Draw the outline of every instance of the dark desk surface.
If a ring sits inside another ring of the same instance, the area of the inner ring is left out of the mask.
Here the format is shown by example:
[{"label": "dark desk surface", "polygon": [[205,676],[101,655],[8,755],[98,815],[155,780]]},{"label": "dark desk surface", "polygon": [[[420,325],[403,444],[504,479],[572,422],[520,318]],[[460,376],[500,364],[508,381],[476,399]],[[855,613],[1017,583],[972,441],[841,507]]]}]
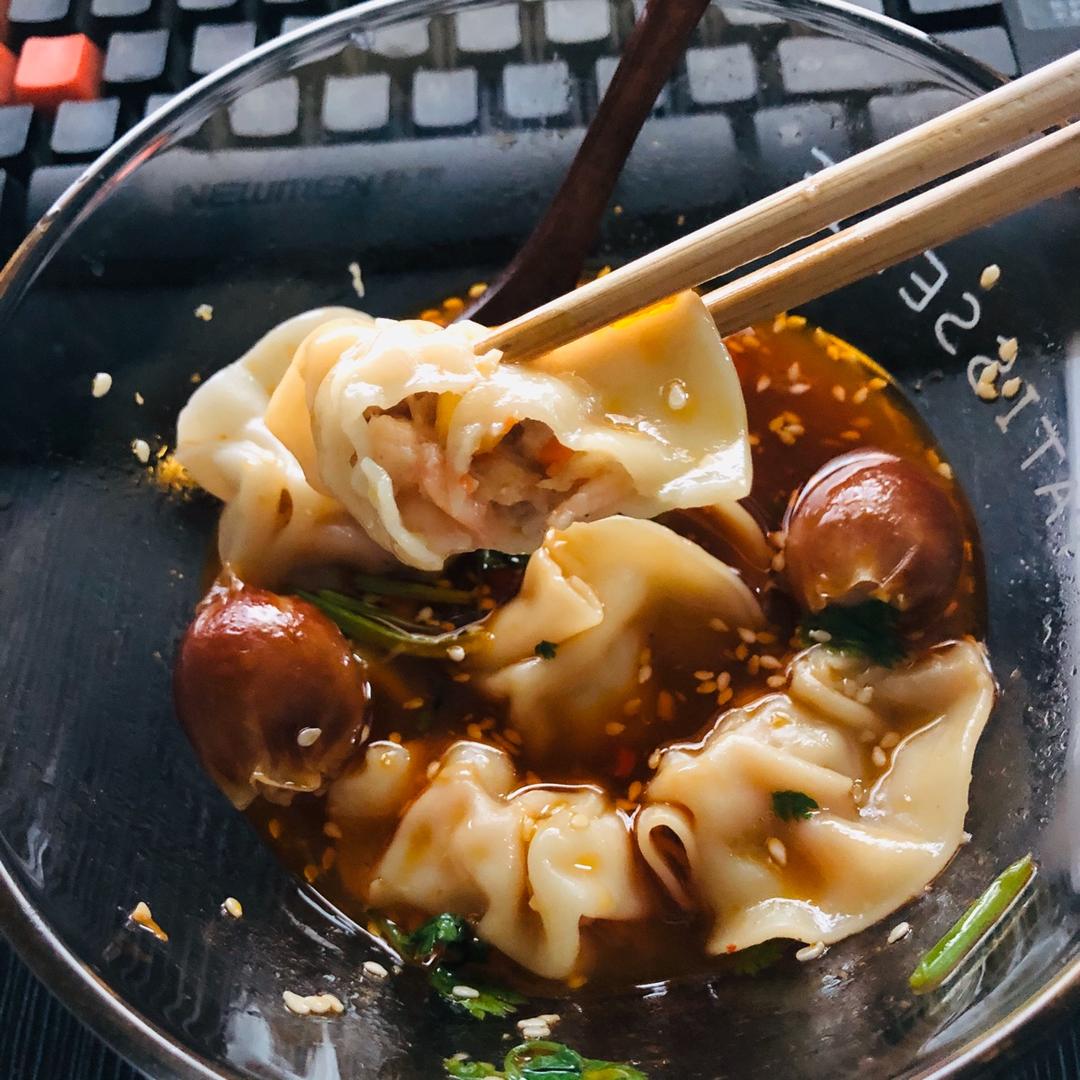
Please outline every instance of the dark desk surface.
[{"label": "dark desk surface", "polygon": [[[122,1060],[76,1020],[27,970],[6,943],[0,938],[0,1080],[143,1080],[143,1075]],[[1020,1057],[985,1073],[987,1080],[1080,1080],[1080,1014],[1076,1014],[1053,1028]]]}]

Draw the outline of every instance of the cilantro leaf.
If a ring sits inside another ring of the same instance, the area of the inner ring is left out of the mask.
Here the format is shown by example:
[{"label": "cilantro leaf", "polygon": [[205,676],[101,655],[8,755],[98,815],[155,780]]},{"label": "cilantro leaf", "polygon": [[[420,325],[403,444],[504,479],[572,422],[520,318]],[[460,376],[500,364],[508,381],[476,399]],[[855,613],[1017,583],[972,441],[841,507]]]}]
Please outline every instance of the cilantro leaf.
[{"label": "cilantro leaf", "polygon": [[487,1080],[487,1078],[503,1078],[504,1074],[489,1063],[480,1061],[463,1060],[454,1058],[446,1058],[443,1063],[447,1076],[457,1080]]},{"label": "cilantro leaf", "polygon": [[[465,979],[449,968],[440,965],[432,968],[429,974],[429,982],[432,988],[444,1001],[478,1019],[484,1019],[489,1016],[505,1017],[515,1012],[518,1005],[527,999],[513,991],[487,986],[477,985],[472,979]],[[476,997],[461,997],[453,993],[454,987],[465,985],[479,992]]]},{"label": "cilantro leaf", "polygon": [[827,644],[832,649],[862,655],[874,662],[886,666],[891,666],[904,657],[905,651],[898,628],[899,611],[881,600],[868,600],[853,606],[828,605],[819,613],[808,615],[801,628],[801,637],[804,645],[811,645],[819,638],[814,632],[823,632],[828,635]]},{"label": "cilantro leaf", "polygon": [[785,942],[779,939],[771,939],[738,951],[726,957],[725,970],[733,974],[743,976],[756,976],[779,961],[783,956],[785,949]]},{"label": "cilantro leaf", "polygon": [[501,1071],[484,1062],[463,1061],[452,1058],[443,1061],[448,1076],[458,1080],[486,1080],[493,1077],[502,1080],[648,1080],[647,1075],[630,1065],[585,1058],[565,1044],[543,1041],[528,1041],[508,1051]]},{"label": "cilantro leaf", "polygon": [[808,819],[815,811],[819,810],[819,804],[811,797],[802,792],[790,790],[772,792],[772,802],[774,813],[784,821],[803,820]]},{"label": "cilantro leaf", "polygon": [[467,951],[475,939],[472,929],[463,917],[447,913],[442,913],[427,921],[405,939],[404,946],[410,958],[421,963],[431,959],[437,952],[441,955],[450,946],[462,946]]},{"label": "cilantro leaf", "polygon": [[556,644],[546,640],[542,640],[534,647],[534,653],[538,656],[546,660],[551,660],[555,658],[558,646]]}]

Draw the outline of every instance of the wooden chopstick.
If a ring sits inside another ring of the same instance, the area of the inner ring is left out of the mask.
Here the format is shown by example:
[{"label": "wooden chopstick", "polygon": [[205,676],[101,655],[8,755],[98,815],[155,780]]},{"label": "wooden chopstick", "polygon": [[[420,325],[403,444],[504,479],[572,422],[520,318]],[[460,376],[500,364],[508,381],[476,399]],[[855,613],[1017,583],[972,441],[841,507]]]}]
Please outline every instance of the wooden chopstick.
[{"label": "wooden chopstick", "polygon": [[521,359],[556,347],[683,289],[694,287],[828,226],[990,155],[1076,114],[1080,107],[1080,55],[1079,51],[826,169],[688,235],[493,330],[476,344],[477,353],[500,348],[509,359]]},{"label": "wooden chopstick", "polygon": [[968,172],[748,274],[703,296],[722,334],[728,334],[791,307],[795,307],[1006,216],[1019,209],[1080,186],[1080,121]]}]

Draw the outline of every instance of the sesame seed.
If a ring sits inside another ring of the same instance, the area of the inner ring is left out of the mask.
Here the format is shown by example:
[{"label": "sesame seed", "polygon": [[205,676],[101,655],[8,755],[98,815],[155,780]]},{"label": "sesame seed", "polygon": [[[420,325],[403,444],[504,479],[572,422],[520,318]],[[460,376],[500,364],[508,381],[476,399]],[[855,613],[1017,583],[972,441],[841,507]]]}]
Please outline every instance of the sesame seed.
[{"label": "sesame seed", "polygon": [[318,877],[319,873],[318,867],[313,864],[307,864],[303,869],[303,875],[305,879],[309,884],[313,884]]},{"label": "sesame seed", "polygon": [[875,766],[882,769],[887,763],[887,757],[885,752],[879,745],[873,747],[871,755],[872,761]]},{"label": "sesame seed", "polygon": [[748,644],[754,644],[757,640],[757,634],[751,629],[744,627],[737,628],[737,632],[741,640]]},{"label": "sesame seed", "polygon": [[452,675],[452,681],[463,684],[468,683],[471,679],[471,674],[467,672],[462,672]]},{"label": "sesame seed", "polygon": [[778,670],[783,665],[780,659],[771,655],[762,655],[760,658],[760,666],[767,670]]},{"label": "sesame seed", "polygon": [[140,406],[144,404],[145,400],[143,396],[140,392],[136,391],[134,394],[134,400],[136,404]]},{"label": "sesame seed", "polygon": [[979,377],[978,382],[983,383],[991,384],[996,381],[1000,373],[1000,364],[996,361],[990,361],[982,370]]},{"label": "sesame seed", "polygon": [[729,629],[728,625],[721,619],[717,618],[711,618],[709,621],[710,628],[719,632],[727,632]]},{"label": "sesame seed", "polygon": [[714,680],[707,680],[698,684],[695,691],[699,694],[712,694],[718,690],[718,683]]},{"label": "sesame seed", "polygon": [[806,317],[799,315],[787,315],[787,327],[791,329],[802,329],[806,327],[807,323]]},{"label": "sesame seed", "polygon": [[787,681],[786,676],[778,674],[770,676],[766,679],[766,684],[769,688],[776,689],[783,687]]},{"label": "sesame seed", "polygon": [[808,392],[811,388],[809,383],[801,382],[793,384],[789,387],[789,393],[798,396]]},{"label": "sesame seed", "polygon": [[134,923],[152,933],[159,940],[166,943],[169,939],[168,935],[154,919],[150,908],[145,902],[139,901],[128,917]]},{"label": "sesame seed", "polygon": [[767,375],[763,374],[757,379],[756,386],[756,391],[759,393],[764,392],[771,384],[771,378]]},{"label": "sesame seed", "polygon": [[869,704],[873,697],[874,690],[872,686],[864,686],[857,690],[854,696],[855,700],[862,704]]},{"label": "sesame seed", "polygon": [[298,734],[296,738],[297,744],[301,747],[306,748],[311,746],[318,741],[322,734],[322,729],[317,727],[304,727]]},{"label": "sesame seed", "polygon": [[455,997],[462,999],[475,999],[480,996],[479,991],[473,987],[462,985],[456,985],[451,989],[451,994]]},{"label": "sesame seed", "polygon": [[649,757],[647,763],[650,769],[655,770],[659,767],[662,755],[660,751],[656,749]]},{"label": "sesame seed", "polygon": [[626,730],[626,725],[617,721],[610,721],[605,724],[605,733],[610,736],[616,736],[621,734]]},{"label": "sesame seed", "polygon": [[720,690],[724,690],[730,685],[731,679],[730,673],[725,671],[719,674],[716,679],[717,688]]},{"label": "sesame seed", "polygon": [[275,818],[271,818],[268,824],[268,832],[273,839],[277,839],[281,837],[283,829],[280,821]]},{"label": "sesame seed", "polygon": [[625,702],[622,708],[623,715],[629,717],[637,715],[641,709],[642,703],[640,698],[634,698]]},{"label": "sesame seed", "polygon": [[349,263],[347,269],[350,276],[352,286],[358,298],[364,298],[366,292],[359,263],[354,261]]},{"label": "sesame seed", "polygon": [[743,662],[749,657],[749,650],[746,643],[741,643],[734,649],[734,654],[737,660]]},{"label": "sesame seed", "polygon": [[983,269],[980,275],[979,282],[981,288],[985,290],[989,290],[994,287],[1000,279],[1001,273],[1000,267],[996,264],[990,264]]},{"label": "sesame seed", "polygon": [[680,411],[689,403],[689,395],[684,384],[679,380],[675,380],[668,385],[666,396],[668,407],[673,411]]},{"label": "sesame seed", "polygon": [[892,928],[887,937],[887,944],[893,944],[905,938],[911,931],[911,927],[908,922],[902,921]]},{"label": "sesame seed", "polygon": [[468,299],[478,299],[488,290],[488,284],[483,282],[479,282],[471,285],[467,291]]},{"label": "sesame seed", "polygon": [[705,670],[699,670],[694,672],[694,678],[700,681],[715,679],[715,674],[713,671]]},{"label": "sesame seed", "polygon": [[863,404],[867,399],[869,394],[869,390],[867,386],[861,386],[852,395],[852,403],[859,405]]},{"label": "sesame seed", "polygon": [[992,401],[997,399],[998,395],[998,390],[991,385],[980,381],[976,386],[976,395],[981,399],[985,401]]},{"label": "sesame seed", "polygon": [[243,909],[241,903],[235,898],[231,896],[226,898],[222,906],[225,912],[235,919],[240,919],[243,915]]},{"label": "sesame seed", "polygon": [[832,396],[839,402],[844,402],[846,399],[846,393],[845,389],[842,385],[836,384],[831,389]]},{"label": "sesame seed", "polygon": [[332,821],[328,821],[323,826],[322,832],[326,837],[334,839],[339,839],[343,838],[343,833],[340,827]]},{"label": "sesame seed", "polygon": [[825,953],[827,948],[824,943],[820,941],[798,950],[795,955],[796,959],[800,962],[806,962],[818,959]]},{"label": "sesame seed", "polygon": [[291,991],[283,991],[283,1000],[287,1008],[296,1015],[304,1016],[310,1014],[311,1010],[305,999],[299,995]]},{"label": "sesame seed", "polygon": [[1014,377],[1007,380],[1002,386],[1002,396],[1007,399],[1011,399],[1017,395],[1021,389],[1022,381],[1019,377]]},{"label": "sesame seed", "polygon": [[106,395],[112,387],[113,380],[111,374],[107,372],[97,372],[92,379],[91,392],[94,398],[100,398]]},{"label": "sesame seed", "polygon": [[998,353],[1001,360],[1006,363],[1010,363],[1016,359],[1018,352],[1018,343],[1017,338],[1013,337],[1003,341],[999,344]]},{"label": "sesame seed", "polygon": [[367,960],[362,965],[364,972],[376,978],[383,979],[388,978],[389,972],[386,967],[377,961]]},{"label": "sesame seed", "polygon": [[884,734],[879,743],[882,748],[886,750],[893,748],[900,742],[900,735],[895,731],[890,730]]},{"label": "sesame seed", "polygon": [[629,786],[627,792],[627,798],[631,801],[637,801],[641,796],[643,789],[643,784],[639,781],[634,781]]},{"label": "sesame seed", "polygon": [[194,316],[203,321],[209,322],[213,317],[213,308],[211,304],[203,303],[194,309]]},{"label": "sesame seed", "polygon": [[813,629],[809,631],[807,636],[813,641],[817,643],[826,643],[832,640],[832,636],[829,632],[822,629]]},{"label": "sesame seed", "polygon": [[782,841],[775,837],[769,837],[766,841],[766,847],[769,855],[776,864],[782,867],[786,866],[787,862],[787,853],[786,848]]},{"label": "sesame seed", "polygon": [[789,381],[796,382],[801,377],[801,370],[797,360],[789,366],[787,373]]},{"label": "sesame seed", "polygon": [[424,703],[424,699],[421,697],[414,697],[402,703],[402,708],[409,711],[414,711],[423,707]]},{"label": "sesame seed", "polygon": [[887,387],[888,381],[884,378],[880,377],[876,377],[868,380],[867,387],[872,391],[882,390]]},{"label": "sesame seed", "polygon": [[936,471],[944,478],[948,480],[952,480],[954,476],[953,470],[949,464],[945,462],[940,462],[937,467]]},{"label": "sesame seed", "polygon": [[587,829],[589,825],[589,819],[585,814],[577,813],[571,817],[570,824],[573,829],[580,831]]},{"label": "sesame seed", "polygon": [[639,684],[644,684],[649,681],[653,674],[652,667],[646,663],[639,669],[638,676],[638,680]]},{"label": "sesame seed", "polygon": [[137,438],[132,441],[131,446],[132,451],[140,463],[147,464],[150,457],[150,448],[147,442],[141,438]]},{"label": "sesame seed", "polygon": [[784,571],[786,564],[786,558],[783,552],[777,552],[773,557],[771,561],[771,567],[773,571],[778,573]]},{"label": "sesame seed", "polygon": [[447,655],[450,660],[456,662],[464,661],[466,654],[464,647],[460,645],[451,645],[447,650]]}]

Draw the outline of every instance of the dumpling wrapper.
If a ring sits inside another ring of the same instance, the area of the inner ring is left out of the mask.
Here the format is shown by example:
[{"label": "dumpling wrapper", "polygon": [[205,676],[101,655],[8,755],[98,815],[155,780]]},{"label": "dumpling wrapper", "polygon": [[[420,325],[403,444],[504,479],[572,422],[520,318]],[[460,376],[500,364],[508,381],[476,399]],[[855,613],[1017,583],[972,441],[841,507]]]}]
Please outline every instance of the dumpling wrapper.
[{"label": "dumpling wrapper", "polygon": [[[749,494],[751,469],[745,409],[735,368],[701,299],[689,291],[527,363],[502,363],[497,351],[475,356],[473,346],[487,330],[467,321],[444,328],[420,321],[342,322],[325,327],[303,343],[271,406],[268,423],[304,467],[312,487],[335,496],[379,543],[408,566],[438,570],[451,554],[482,548],[521,553],[536,549],[546,529],[618,513],[647,519],[668,510],[732,501]],[[311,422],[306,426],[297,406],[302,381]]]},{"label": "dumpling wrapper", "polygon": [[581,920],[631,920],[644,918],[650,911],[649,894],[627,822],[597,790],[533,787],[511,794],[517,785],[515,770],[505,752],[481,744],[462,742],[449,748],[430,784],[407,809],[371,881],[369,901],[376,905],[405,904],[431,914],[447,911],[476,918],[477,935],[532,971],[546,978],[565,978],[576,970],[581,958]]},{"label": "dumpling wrapper", "polygon": [[[980,647],[964,642],[934,650],[923,660],[891,671],[815,649],[795,659],[791,693],[770,695],[753,707],[728,712],[699,747],[674,748],[664,753],[637,820],[637,838],[644,857],[671,894],[686,907],[704,906],[714,917],[707,950],[716,955],[779,937],[830,944],[863,929],[915,897],[946,865],[962,841],[973,755],[994,700],[994,684]],[[857,804],[852,783],[868,774],[869,747],[890,730],[910,732],[889,753],[888,765]],[[822,808],[807,819],[784,822],[773,812],[773,792],[802,791]],[[771,836],[785,845],[786,866],[772,858],[765,843]],[[869,702],[853,701],[844,691],[870,687]],[[684,855],[672,858],[672,835]]]},{"label": "dumpling wrapper", "polygon": [[[629,715],[622,706],[633,699],[654,699],[667,671],[676,666],[688,673],[701,668],[722,669],[721,655],[739,628],[761,629],[765,620],[754,596],[735,571],[697,545],[656,522],[618,516],[595,522],[574,524],[562,531],[552,530],[529,560],[520,592],[489,620],[490,645],[470,659],[479,688],[493,697],[508,700],[512,725],[521,733],[530,762],[553,754],[596,758],[611,754],[615,745],[652,749],[658,733],[645,722],[651,708]],[[604,726],[615,717],[625,725],[615,744]],[[553,658],[538,656],[534,649],[541,640],[556,646]],[[720,633],[709,625],[717,617],[730,629]]]},{"label": "dumpling wrapper", "polygon": [[305,563],[344,563],[368,569],[384,568],[390,561],[337,501],[313,490],[296,458],[269,429],[264,419],[271,397],[288,371],[299,344],[320,326],[346,316],[351,325],[369,325],[373,320],[343,308],[326,308],[301,314],[275,327],[238,360],[215,374],[195,391],[178,418],[176,456],[200,486],[226,503],[219,525],[218,546],[220,560],[248,583],[273,586],[294,566]]}]

